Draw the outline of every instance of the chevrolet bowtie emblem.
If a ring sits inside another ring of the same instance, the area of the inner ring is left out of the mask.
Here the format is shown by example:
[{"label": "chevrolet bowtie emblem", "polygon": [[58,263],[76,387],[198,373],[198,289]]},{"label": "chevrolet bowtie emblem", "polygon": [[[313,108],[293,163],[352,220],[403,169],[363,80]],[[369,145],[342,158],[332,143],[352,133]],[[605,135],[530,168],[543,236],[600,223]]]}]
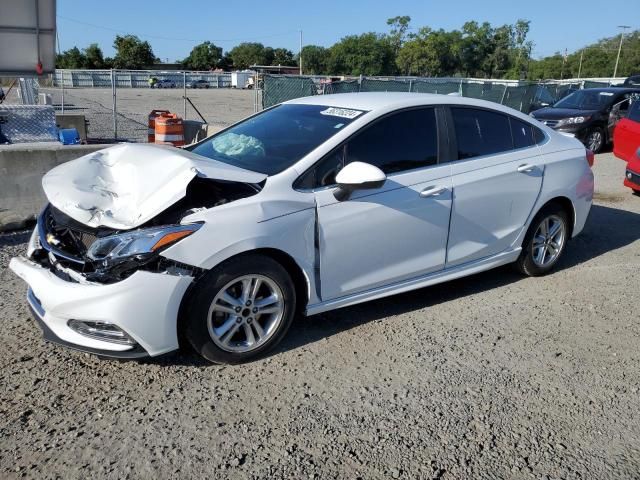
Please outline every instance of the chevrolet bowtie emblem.
[{"label": "chevrolet bowtie emblem", "polygon": [[60,242],[53,234],[49,233],[47,233],[46,238],[47,243],[55,245],[58,245]]}]

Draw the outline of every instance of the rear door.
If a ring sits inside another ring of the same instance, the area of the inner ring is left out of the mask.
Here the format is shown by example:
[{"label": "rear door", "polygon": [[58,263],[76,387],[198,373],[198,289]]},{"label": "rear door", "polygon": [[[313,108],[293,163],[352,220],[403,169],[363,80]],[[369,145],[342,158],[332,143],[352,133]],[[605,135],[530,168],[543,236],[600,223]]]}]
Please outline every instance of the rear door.
[{"label": "rear door", "polygon": [[510,247],[526,223],[541,190],[545,164],[534,139],[534,128],[526,122],[492,110],[466,107],[450,107],[450,122],[453,126],[453,135],[458,160],[452,163],[453,205],[447,255],[447,268],[494,255]]}]

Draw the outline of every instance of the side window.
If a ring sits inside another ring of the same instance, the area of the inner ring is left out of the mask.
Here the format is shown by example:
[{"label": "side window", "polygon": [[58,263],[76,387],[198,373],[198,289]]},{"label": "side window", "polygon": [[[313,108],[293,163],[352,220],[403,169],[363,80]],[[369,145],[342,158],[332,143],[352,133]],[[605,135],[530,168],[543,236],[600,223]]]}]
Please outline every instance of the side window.
[{"label": "side window", "polygon": [[376,166],[387,174],[425,167],[436,164],[438,156],[438,140],[435,108],[422,108],[400,112],[389,116],[373,124],[347,143],[345,164],[356,161],[368,163]]},{"label": "side window", "polygon": [[304,189],[310,189],[333,185],[335,184],[335,177],[342,167],[343,163],[343,159],[344,145],[337,149],[328,155],[303,175],[295,184],[295,188]]},{"label": "side window", "polygon": [[510,117],[511,131],[513,139],[514,148],[518,149],[528,147],[534,145],[534,141],[532,127],[531,125],[523,121]]},{"label": "side window", "polygon": [[535,144],[539,144],[543,143],[546,137],[542,130],[534,126],[532,126],[533,133]]},{"label": "side window", "polygon": [[472,108],[451,108],[455,127],[458,151],[458,159],[463,159],[498,153],[513,149],[509,118],[503,114]]},{"label": "side window", "polygon": [[633,102],[629,110],[627,118],[631,120],[636,122],[640,122],[640,98],[633,100]]}]

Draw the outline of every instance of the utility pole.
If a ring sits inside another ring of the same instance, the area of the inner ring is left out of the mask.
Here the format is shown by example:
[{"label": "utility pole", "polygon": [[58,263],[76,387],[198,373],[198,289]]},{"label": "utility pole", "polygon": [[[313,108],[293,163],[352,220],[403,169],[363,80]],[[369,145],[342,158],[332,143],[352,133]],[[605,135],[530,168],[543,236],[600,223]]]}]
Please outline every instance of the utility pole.
[{"label": "utility pole", "polygon": [[624,35],[625,30],[631,28],[630,26],[626,25],[619,25],[618,28],[622,29],[621,32],[620,42],[614,69],[613,78],[615,78],[617,74],[617,72],[621,51]]},{"label": "utility pole", "polygon": [[578,75],[578,79],[582,78],[581,77],[581,71],[583,59],[584,49],[581,50],[579,65]]},{"label": "utility pole", "polygon": [[299,75],[303,75],[303,63],[302,58],[303,38],[303,33],[301,28],[299,31]]}]

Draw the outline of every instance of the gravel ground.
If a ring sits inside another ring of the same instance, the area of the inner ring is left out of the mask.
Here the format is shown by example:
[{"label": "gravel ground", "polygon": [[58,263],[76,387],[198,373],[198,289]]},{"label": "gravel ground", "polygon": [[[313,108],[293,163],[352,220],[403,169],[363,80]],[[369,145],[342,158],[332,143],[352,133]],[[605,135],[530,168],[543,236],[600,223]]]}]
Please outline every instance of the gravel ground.
[{"label": "gravel ground", "polygon": [[[156,109],[169,110],[183,117],[183,89],[122,88],[117,90],[117,117],[118,139],[122,141],[147,142],[148,115],[151,110]],[[89,122],[88,129],[88,139],[95,141],[114,141],[112,105],[112,93],[110,88],[75,88],[65,90],[65,114],[83,114]],[[255,91],[249,90],[225,89],[187,89],[187,95],[208,122],[215,125],[227,125],[238,121],[254,112]],[[40,93],[50,93],[57,112],[61,113],[62,91],[56,88],[40,88]],[[187,119],[202,120],[191,106],[187,105]],[[7,103],[20,103],[14,89],[8,98]]]},{"label": "gravel ground", "polygon": [[267,358],[242,366],[208,366],[187,352],[143,362],[104,360],[44,343],[24,301],[26,286],[6,268],[9,258],[24,251],[27,232],[0,236],[0,316],[5,324],[0,334],[0,478],[443,478],[504,478],[569,479],[640,478],[640,325],[638,321],[640,254],[640,198],[621,186],[624,163],[605,153],[596,162],[597,199],[585,232],[571,243],[556,272],[544,278],[524,278],[507,268],[297,321],[279,350]]}]

